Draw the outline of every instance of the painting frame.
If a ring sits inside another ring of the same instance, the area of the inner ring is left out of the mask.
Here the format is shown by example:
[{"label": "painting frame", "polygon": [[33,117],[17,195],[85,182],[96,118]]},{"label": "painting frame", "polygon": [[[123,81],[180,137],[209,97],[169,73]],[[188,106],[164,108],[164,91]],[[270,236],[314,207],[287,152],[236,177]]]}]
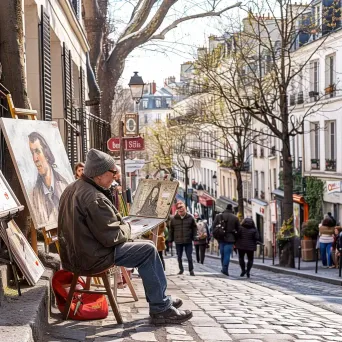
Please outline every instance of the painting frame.
[{"label": "painting frame", "polygon": [[[0,118],[0,127],[3,133],[15,168],[35,229],[39,229],[44,228],[46,231],[57,228],[58,222],[58,205],[61,194],[68,185],[74,181],[74,177],[61,135],[56,122],[52,121],[30,120],[6,118]],[[45,183],[47,178],[50,183]]]}]

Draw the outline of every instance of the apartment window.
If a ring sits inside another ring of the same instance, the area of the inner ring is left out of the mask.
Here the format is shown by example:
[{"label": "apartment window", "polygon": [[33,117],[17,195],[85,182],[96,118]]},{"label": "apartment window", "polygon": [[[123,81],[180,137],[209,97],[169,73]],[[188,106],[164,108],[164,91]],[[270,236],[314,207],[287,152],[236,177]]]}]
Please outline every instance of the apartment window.
[{"label": "apartment window", "polygon": [[233,191],[234,196],[233,196],[235,199],[236,201],[237,197],[237,183],[235,178],[233,181],[234,186]]},{"label": "apartment window", "polygon": [[326,161],[326,170],[336,171],[336,122],[334,121],[327,121],[326,123],[325,140],[326,151],[325,155]]},{"label": "apartment window", "polygon": [[314,159],[318,160],[320,157],[319,158],[320,152],[320,136],[319,123],[311,123],[311,158]]},{"label": "apartment window", "polygon": [[319,5],[315,7],[315,13],[316,25],[318,29],[320,28],[321,24],[321,6]]},{"label": "apartment window", "polygon": [[226,197],[226,179],[224,175],[223,177],[223,183],[222,181],[223,185],[223,196]]},{"label": "apartment window", "polygon": [[313,61],[311,62],[310,63],[310,81],[311,87],[309,95],[311,97],[318,96],[319,94],[319,61]]},{"label": "apartment window", "polygon": [[258,178],[259,174],[258,176],[258,171],[255,171],[254,176],[254,180],[255,196],[253,196],[257,198],[258,197],[258,193],[259,185]]},{"label": "apartment window", "polygon": [[166,98],[166,106],[167,108],[171,108],[172,101],[171,98]]},{"label": "apartment window", "polygon": [[263,200],[265,197],[265,174],[264,172],[260,172],[260,196]]},{"label": "apartment window", "polygon": [[156,108],[161,108],[161,100],[160,99],[156,99]]},{"label": "apartment window", "polygon": [[148,107],[148,100],[146,99],[147,100],[143,100],[143,109],[147,109]]},{"label": "apartment window", "polygon": [[228,178],[228,198],[231,198],[231,180],[232,179]]},{"label": "apartment window", "polygon": [[331,97],[334,95],[335,87],[335,55],[331,55],[326,57],[325,62],[325,93],[326,95],[330,95]]}]

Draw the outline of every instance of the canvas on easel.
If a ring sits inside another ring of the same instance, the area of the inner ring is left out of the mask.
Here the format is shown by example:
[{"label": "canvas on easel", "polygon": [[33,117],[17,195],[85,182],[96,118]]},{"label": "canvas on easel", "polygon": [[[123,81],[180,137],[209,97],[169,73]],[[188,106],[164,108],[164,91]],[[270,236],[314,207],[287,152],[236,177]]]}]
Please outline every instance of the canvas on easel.
[{"label": "canvas on easel", "polygon": [[60,196],[68,184],[74,181],[74,177],[58,127],[56,122],[47,121],[0,118],[0,124],[3,132],[15,167],[17,172],[34,225],[36,229],[44,228],[47,230],[56,228],[58,220],[58,208]]},{"label": "canvas on easel", "polygon": [[123,218],[124,221],[130,224],[131,228],[131,237],[134,239],[140,236],[146,232],[158,226],[162,223],[166,221],[171,209],[176,193],[178,186],[178,182],[176,181],[143,179],[139,182],[132,205],[129,212],[129,216]]}]

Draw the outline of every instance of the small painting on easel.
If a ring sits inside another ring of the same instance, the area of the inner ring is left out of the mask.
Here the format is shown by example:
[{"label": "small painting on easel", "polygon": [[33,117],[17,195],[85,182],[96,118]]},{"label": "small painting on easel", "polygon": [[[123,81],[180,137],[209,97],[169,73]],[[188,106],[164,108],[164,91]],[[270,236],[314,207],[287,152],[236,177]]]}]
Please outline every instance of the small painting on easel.
[{"label": "small painting on easel", "polygon": [[36,229],[43,228],[47,230],[57,228],[59,199],[66,186],[74,180],[73,174],[59,130],[56,122],[0,118],[0,124],[3,132],[14,164]]}]

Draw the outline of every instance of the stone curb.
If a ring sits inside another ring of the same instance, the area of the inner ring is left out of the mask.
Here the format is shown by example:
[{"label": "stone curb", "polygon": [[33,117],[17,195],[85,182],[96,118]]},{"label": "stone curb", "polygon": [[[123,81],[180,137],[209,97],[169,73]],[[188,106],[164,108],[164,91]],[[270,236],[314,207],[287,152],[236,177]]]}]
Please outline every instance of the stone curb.
[{"label": "stone curb", "polygon": [[48,317],[50,310],[50,279],[52,276],[52,272],[47,270],[35,286],[31,287],[27,286],[22,289],[22,296],[10,297],[4,300],[0,309],[0,330],[1,342],[36,342],[43,341],[43,338],[48,321]]},{"label": "stone curb", "polygon": [[[286,274],[314,280],[326,283],[342,286],[342,278],[340,279],[325,277],[315,274],[305,273],[305,271],[303,271],[292,269],[283,268],[278,266],[272,266],[264,264],[260,264],[259,262],[254,262],[253,267],[253,268],[270,271],[276,273]],[[206,254],[206,257],[214,259],[220,259],[220,257],[214,255]],[[235,264],[239,264],[238,260],[232,259],[229,261]]]}]

